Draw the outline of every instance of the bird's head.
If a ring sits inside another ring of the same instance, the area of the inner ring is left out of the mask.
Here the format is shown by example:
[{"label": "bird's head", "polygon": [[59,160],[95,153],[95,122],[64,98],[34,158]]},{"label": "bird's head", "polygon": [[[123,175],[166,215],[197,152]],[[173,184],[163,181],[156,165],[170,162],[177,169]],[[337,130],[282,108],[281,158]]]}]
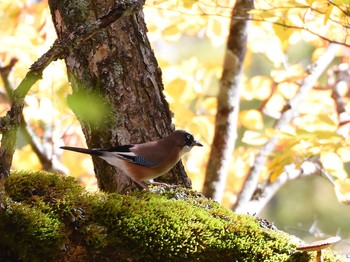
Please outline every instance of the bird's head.
[{"label": "bird's head", "polygon": [[177,146],[182,147],[183,154],[184,153],[188,152],[195,146],[203,146],[201,143],[194,139],[193,135],[183,130],[176,130],[170,135],[168,136],[174,141]]}]

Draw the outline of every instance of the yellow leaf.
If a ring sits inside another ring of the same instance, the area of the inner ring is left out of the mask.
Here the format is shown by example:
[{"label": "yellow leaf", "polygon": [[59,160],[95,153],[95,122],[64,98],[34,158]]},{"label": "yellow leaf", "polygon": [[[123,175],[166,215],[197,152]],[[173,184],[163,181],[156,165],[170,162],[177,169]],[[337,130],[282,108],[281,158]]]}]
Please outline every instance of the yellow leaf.
[{"label": "yellow leaf", "polygon": [[[342,137],[336,133],[337,128],[337,124],[333,119],[328,116],[324,114],[315,115],[313,114],[309,114],[295,119],[294,123],[301,128],[303,129],[299,131],[302,133],[307,131],[310,135],[317,136],[321,136],[325,139],[333,137]],[[310,110],[312,111],[313,110],[310,106]],[[318,131],[318,134],[313,133]]]},{"label": "yellow leaf", "polygon": [[347,179],[341,180],[336,180],[335,183],[335,190],[338,201],[346,204],[350,204],[350,180],[348,177]]},{"label": "yellow leaf", "polygon": [[343,169],[339,169],[337,170],[331,170],[329,171],[330,175],[338,179],[346,179],[348,176],[347,172]]},{"label": "yellow leaf", "polygon": [[314,1],[317,1],[315,0],[306,0],[306,3],[311,6]]},{"label": "yellow leaf", "polygon": [[222,32],[222,27],[220,22],[216,19],[211,19],[208,21],[207,34],[209,37],[216,36],[221,36]]},{"label": "yellow leaf", "polygon": [[247,132],[246,130],[242,139],[242,143],[243,142],[250,145],[254,145],[258,146],[263,145],[268,141],[268,138],[264,135],[260,133],[253,131],[247,130]]},{"label": "yellow leaf", "polygon": [[244,111],[241,111],[239,114],[240,121],[244,127],[245,126],[248,129],[257,130],[262,129],[264,125],[263,123],[263,119],[260,111],[256,110],[248,110]]},{"label": "yellow leaf", "polygon": [[174,41],[178,40],[181,36],[181,32],[178,27],[178,24],[176,23],[169,26],[163,30],[163,37],[168,41]]},{"label": "yellow leaf", "polygon": [[192,9],[190,8],[194,7],[192,6],[198,2],[195,0],[181,0],[183,1],[179,1],[178,4],[178,5],[182,6],[187,9]]},{"label": "yellow leaf", "polygon": [[37,156],[32,150],[29,144],[23,147],[23,148],[16,150],[13,159],[13,168],[27,170],[40,170],[41,168],[41,164]]},{"label": "yellow leaf", "polygon": [[272,83],[271,79],[265,76],[256,76],[247,81],[245,89],[242,95],[244,99],[249,100],[255,99],[262,100],[266,100],[271,94]]},{"label": "yellow leaf", "polygon": [[276,18],[276,14],[274,12],[267,10],[255,9],[253,9],[249,11],[249,14],[251,14],[257,17],[258,18],[264,18],[262,19],[266,20],[270,18]]},{"label": "yellow leaf", "polygon": [[288,70],[283,69],[281,70],[272,70],[271,72],[271,76],[274,78],[275,82],[280,83],[284,82],[287,80],[300,78],[300,76],[302,76],[304,72],[304,68],[299,64],[295,64],[297,65],[290,66],[289,65]]},{"label": "yellow leaf", "polygon": [[[280,25],[281,24],[285,25],[289,25],[292,24],[287,17],[283,17],[283,21],[282,19],[273,24],[273,28],[277,37],[278,37],[281,43],[282,49],[283,50],[285,51],[289,46],[289,39],[292,34],[293,34],[294,30],[290,29],[287,27]],[[279,24],[277,24],[278,22]]]},{"label": "yellow leaf", "polygon": [[186,107],[181,103],[172,103],[171,106],[171,110],[173,110],[175,114],[174,118],[175,122],[175,125],[185,125],[189,123],[193,120],[194,114],[193,112]]},{"label": "yellow leaf", "polygon": [[208,117],[204,116],[194,116],[186,126],[186,130],[187,128],[192,131],[197,135],[198,134],[200,138],[198,138],[198,139],[202,138],[201,142],[205,143],[210,144],[213,139],[214,135],[214,126],[213,124]]},{"label": "yellow leaf", "polygon": [[266,134],[270,136],[278,135],[280,139],[285,139],[292,140],[296,139],[296,133],[294,128],[290,126],[285,126],[280,129],[282,130],[271,129],[267,129]]},{"label": "yellow leaf", "polygon": [[338,149],[337,152],[337,153],[341,158],[343,162],[350,162],[350,148],[348,147],[342,147]]},{"label": "yellow leaf", "polygon": [[16,1],[3,1],[5,2],[0,2],[0,18],[2,22],[1,24],[0,22],[0,31],[2,35],[10,34],[11,32],[15,30],[15,29],[18,24],[18,19],[21,13],[23,6],[21,3],[16,3]]},{"label": "yellow leaf", "polygon": [[204,100],[201,104],[210,115],[216,115],[217,109],[217,98],[213,97],[208,98],[204,99]]},{"label": "yellow leaf", "polygon": [[280,175],[281,175],[284,170],[284,165],[277,165],[273,170],[270,175],[269,179],[272,184]]},{"label": "yellow leaf", "polygon": [[268,164],[267,166],[270,173],[269,179],[272,184],[283,172],[286,166],[296,161],[294,159],[294,155],[293,151],[286,149],[280,154],[274,154],[269,157],[272,159]]},{"label": "yellow leaf", "polygon": [[169,98],[169,103],[173,102],[174,101],[180,101],[180,99],[182,95],[184,92],[186,85],[187,84],[185,80],[178,78],[176,78],[166,85],[165,92]]},{"label": "yellow leaf", "polygon": [[325,26],[328,21],[333,9],[334,5],[329,5],[329,6],[325,13],[324,21],[323,22]]},{"label": "yellow leaf", "polygon": [[287,82],[283,82],[279,84],[278,85],[277,89],[286,99],[290,99],[294,97],[296,93],[299,89],[299,85],[295,83]]},{"label": "yellow leaf", "polygon": [[321,152],[320,159],[321,162],[324,169],[328,171],[331,175],[336,177],[340,179],[343,179],[348,176],[344,170],[342,159],[340,158],[338,154],[331,152]]},{"label": "yellow leaf", "polygon": [[330,130],[334,130],[334,131],[336,130],[338,126],[337,122],[332,119],[329,114],[320,114],[318,115],[317,115],[316,119],[317,119],[321,122],[329,126],[330,128]]}]

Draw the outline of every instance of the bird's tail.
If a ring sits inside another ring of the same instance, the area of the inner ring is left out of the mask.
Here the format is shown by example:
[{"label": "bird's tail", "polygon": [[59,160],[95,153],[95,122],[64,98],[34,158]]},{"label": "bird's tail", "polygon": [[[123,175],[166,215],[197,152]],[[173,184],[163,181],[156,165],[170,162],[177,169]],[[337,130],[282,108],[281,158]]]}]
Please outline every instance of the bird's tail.
[{"label": "bird's tail", "polygon": [[88,154],[96,156],[102,156],[103,154],[97,149],[89,149],[74,147],[67,146],[63,146],[59,148],[61,148],[61,149],[77,152],[81,153]]}]

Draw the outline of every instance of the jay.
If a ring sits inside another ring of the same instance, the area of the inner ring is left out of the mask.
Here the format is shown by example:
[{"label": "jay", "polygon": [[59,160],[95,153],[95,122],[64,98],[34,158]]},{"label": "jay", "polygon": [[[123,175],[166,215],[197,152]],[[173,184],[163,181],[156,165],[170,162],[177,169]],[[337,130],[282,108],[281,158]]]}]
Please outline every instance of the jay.
[{"label": "jay", "polygon": [[183,155],[191,150],[195,146],[204,146],[194,139],[193,135],[183,130],[176,130],[168,136],[160,140],[138,144],[123,145],[109,148],[95,148],[89,149],[66,146],[60,147],[63,149],[100,157],[109,164],[120,169],[125,174],[141,186],[144,187],[140,182],[148,181],[163,175],[167,173],[180,159]]}]

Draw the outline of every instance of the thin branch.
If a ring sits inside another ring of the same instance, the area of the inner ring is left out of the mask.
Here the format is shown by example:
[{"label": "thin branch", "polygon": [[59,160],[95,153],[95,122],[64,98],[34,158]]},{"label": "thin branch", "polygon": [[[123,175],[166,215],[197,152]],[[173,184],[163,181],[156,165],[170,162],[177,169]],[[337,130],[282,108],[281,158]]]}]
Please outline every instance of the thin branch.
[{"label": "thin branch", "polygon": [[343,13],[343,15],[347,17],[348,15],[349,17],[349,11],[343,9],[338,5],[332,1],[328,0],[328,3],[334,6]]},{"label": "thin branch", "polygon": [[33,131],[30,126],[29,127],[22,116],[22,121],[20,127],[20,131],[22,135],[26,140],[38,158],[41,164],[43,169],[49,171],[57,171],[63,173],[68,173],[68,171],[66,167],[62,165],[62,164],[57,158],[55,155],[49,156],[44,148],[41,144],[36,135]]},{"label": "thin branch", "polygon": [[295,165],[291,164],[285,167],[284,170],[273,183],[269,183],[258,191],[263,191],[263,193],[256,197],[253,196],[253,199],[247,203],[247,206],[245,206],[245,210],[252,211],[258,215],[262,210],[277,192],[281,187],[289,181],[317,174],[322,175],[335,187],[335,182],[333,178],[323,167],[320,161],[318,156],[317,156],[302,163],[299,169],[296,169]]},{"label": "thin branch", "polygon": [[[330,44],[325,51],[314,64],[310,67],[309,74],[303,81],[297,94],[285,105],[280,118],[275,124],[274,128],[278,130],[287,125],[292,119],[300,103],[306,96],[320,76],[332,61],[340,47],[338,44]],[[248,212],[246,211],[255,212],[252,210],[246,210],[247,205],[251,200],[258,185],[258,181],[260,173],[267,160],[267,155],[272,153],[279,139],[279,136],[273,136],[262,148],[256,157],[255,162],[250,171],[239,195],[236,203],[233,209],[239,212]]]},{"label": "thin branch", "polygon": [[346,109],[346,104],[342,95],[341,94],[343,89],[349,90],[350,81],[350,77],[349,64],[347,63],[343,63],[333,67],[333,69],[329,71],[328,84],[332,91],[332,97],[334,101],[336,107],[338,118],[338,131],[336,131],[344,137],[348,137],[350,129],[349,123],[350,121],[350,116]]},{"label": "thin branch", "polygon": [[337,66],[333,67],[329,74],[328,81],[329,88],[333,90],[332,97],[334,100],[336,107],[338,115],[339,116],[344,113],[346,113],[346,104],[341,94],[343,88],[349,89],[350,83],[350,71],[349,64],[345,63],[344,63]]},{"label": "thin branch", "polygon": [[[285,23],[280,22],[272,21],[261,19],[252,18],[251,21],[260,22],[265,22],[280,26],[285,27],[283,28],[290,29],[303,30],[307,32],[320,38],[321,39],[326,41],[330,43],[337,44],[345,46],[350,47],[350,44],[346,43],[346,40],[341,41],[335,40],[333,40],[325,36],[318,34],[320,33],[315,32],[308,28],[304,26],[301,26],[289,25]],[[242,19],[240,18],[235,18],[238,19]],[[347,35],[346,33],[346,37],[347,39]]]},{"label": "thin branch", "polygon": [[12,69],[18,61],[18,59],[16,58],[12,58],[7,66],[0,66],[0,75],[4,84],[4,86],[7,96],[7,101],[12,101],[13,97],[13,89],[11,84],[9,80],[9,76],[12,70]]},{"label": "thin branch", "polygon": [[[347,43],[346,40],[348,38],[348,34],[345,34],[344,39],[342,40],[331,39],[331,38],[320,34],[312,30],[304,25],[300,26],[288,24],[272,20],[268,20],[262,17],[258,18],[254,17],[248,18],[243,16],[235,15],[234,17],[221,14],[223,13],[211,13],[207,12],[202,8],[200,8],[201,12],[199,13],[192,13],[186,12],[182,10],[177,10],[166,8],[160,7],[148,6],[146,7],[153,8],[159,10],[178,13],[189,16],[200,16],[221,17],[233,19],[238,21],[243,20],[247,20],[251,21],[269,23],[280,26],[287,29],[303,30],[324,40],[328,42],[345,46],[350,47],[350,43]],[[265,11],[267,12],[275,10],[277,11],[283,9],[308,9],[321,15],[325,15],[322,12],[314,8],[307,6],[302,5],[295,7],[274,7],[270,9],[261,9],[261,11]],[[327,19],[333,22],[346,29],[350,28],[346,25],[344,25],[339,21],[334,20],[331,16]],[[339,36],[339,33],[333,36]],[[274,17],[275,19],[280,17]],[[329,30],[325,31],[329,33]]]}]

